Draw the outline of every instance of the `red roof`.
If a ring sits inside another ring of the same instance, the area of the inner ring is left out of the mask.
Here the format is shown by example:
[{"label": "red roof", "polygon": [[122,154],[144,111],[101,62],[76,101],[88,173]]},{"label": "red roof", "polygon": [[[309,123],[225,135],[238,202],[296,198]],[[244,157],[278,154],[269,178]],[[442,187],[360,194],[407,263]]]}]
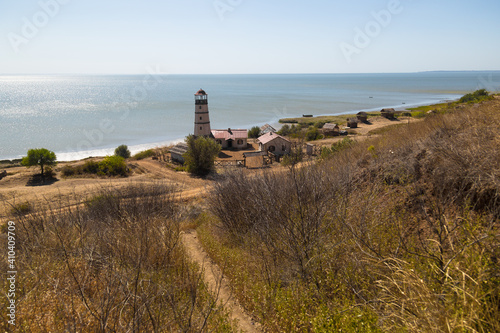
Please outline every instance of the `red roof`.
[{"label": "red roof", "polygon": [[207,95],[207,93],[202,89],[201,89],[194,95],[197,96]]},{"label": "red roof", "polygon": [[290,142],[290,141],[283,137],[275,133],[271,132],[270,132],[263,135],[258,138],[258,141],[263,144],[267,144],[267,143],[272,141],[278,138],[280,138],[286,141]]},{"label": "red roof", "polygon": [[213,130],[211,131],[215,139],[233,140],[240,139],[244,139],[248,138],[248,130],[244,129],[229,129],[225,130]]}]

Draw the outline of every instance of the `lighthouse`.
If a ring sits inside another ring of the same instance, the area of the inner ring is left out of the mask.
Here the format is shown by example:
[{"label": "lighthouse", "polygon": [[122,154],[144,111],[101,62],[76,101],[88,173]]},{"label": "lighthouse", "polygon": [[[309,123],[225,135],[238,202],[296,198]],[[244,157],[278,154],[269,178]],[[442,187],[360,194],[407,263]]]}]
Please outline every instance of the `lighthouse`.
[{"label": "lighthouse", "polygon": [[209,117],[208,102],[208,96],[206,92],[201,88],[195,95],[195,117],[194,136],[204,136],[208,137],[211,136],[211,130]]}]

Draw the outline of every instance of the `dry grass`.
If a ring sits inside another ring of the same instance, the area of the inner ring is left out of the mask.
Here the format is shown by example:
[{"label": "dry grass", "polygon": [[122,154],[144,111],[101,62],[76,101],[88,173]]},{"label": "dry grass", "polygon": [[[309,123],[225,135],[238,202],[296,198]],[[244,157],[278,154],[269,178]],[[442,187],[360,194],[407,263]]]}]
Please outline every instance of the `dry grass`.
[{"label": "dry grass", "polygon": [[[174,202],[174,192],[170,186],[158,183],[148,185],[132,184],[120,191],[102,188],[97,195],[86,198],[84,205],[66,208],[55,206],[49,211],[31,213],[16,220],[18,281],[17,302],[17,332],[169,332],[173,331],[194,332],[231,328],[222,309],[207,291],[201,280],[201,272],[188,262],[179,240],[178,210]],[[2,257],[2,269],[7,272],[6,259]],[[8,332],[7,323],[2,321],[1,328]],[[1,288],[7,288],[3,280]]]},{"label": "dry grass", "polygon": [[271,331],[358,331],[459,332],[491,332],[500,330],[500,270],[498,264],[500,253],[500,152],[499,148],[500,138],[500,102],[496,100],[479,105],[463,107],[448,113],[429,116],[422,122],[394,127],[375,139],[358,142],[347,149],[333,153],[331,158],[315,166],[307,166],[282,173],[265,173],[251,177],[237,173],[230,175],[216,185],[209,202],[213,215],[201,229],[204,241],[213,257],[220,262],[229,262],[228,274],[238,281],[242,280],[259,287],[260,295],[252,288],[237,283],[235,287],[237,293]]}]

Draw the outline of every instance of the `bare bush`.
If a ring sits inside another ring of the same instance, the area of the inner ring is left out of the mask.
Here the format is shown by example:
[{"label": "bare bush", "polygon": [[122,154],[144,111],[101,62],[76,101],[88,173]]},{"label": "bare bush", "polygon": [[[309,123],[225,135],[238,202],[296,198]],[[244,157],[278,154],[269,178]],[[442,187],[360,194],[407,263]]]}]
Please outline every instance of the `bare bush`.
[{"label": "bare bush", "polygon": [[18,298],[18,324],[30,331],[113,332],[157,332],[172,331],[195,332],[219,326],[225,319],[214,298],[206,291],[201,279],[201,273],[188,262],[179,240],[179,226],[175,218],[177,209],[173,199],[173,188],[164,184],[133,184],[121,191],[103,188],[99,194],[85,200],[83,205],[68,207],[27,215],[18,221],[18,262],[20,283],[24,287]]}]

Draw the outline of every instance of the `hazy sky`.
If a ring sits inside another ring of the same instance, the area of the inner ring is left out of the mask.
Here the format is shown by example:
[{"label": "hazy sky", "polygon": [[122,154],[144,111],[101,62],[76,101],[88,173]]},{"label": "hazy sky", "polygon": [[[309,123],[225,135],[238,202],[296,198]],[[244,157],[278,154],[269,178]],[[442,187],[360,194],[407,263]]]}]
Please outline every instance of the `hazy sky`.
[{"label": "hazy sky", "polygon": [[2,0],[0,4],[0,73],[104,73],[146,73],[149,67],[166,74],[242,73],[342,73],[407,72],[437,70],[500,70],[500,0],[355,0],[351,1],[323,0],[141,0]]}]

